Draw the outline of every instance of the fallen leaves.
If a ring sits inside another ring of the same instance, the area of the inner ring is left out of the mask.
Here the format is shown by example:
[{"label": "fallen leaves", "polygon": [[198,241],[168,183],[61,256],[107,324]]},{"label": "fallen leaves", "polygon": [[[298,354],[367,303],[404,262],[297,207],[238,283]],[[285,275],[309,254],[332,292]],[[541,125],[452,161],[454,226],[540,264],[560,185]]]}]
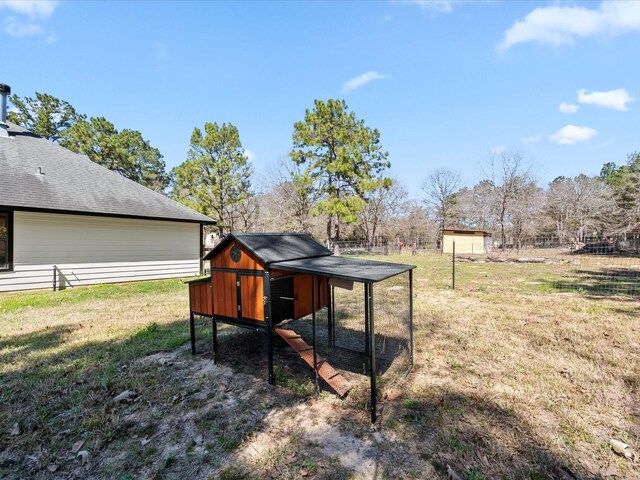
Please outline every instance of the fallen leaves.
[{"label": "fallen leaves", "polygon": [[398,388],[394,387],[386,391],[383,396],[386,400],[393,401],[397,399],[402,395],[402,391]]},{"label": "fallen leaves", "polygon": [[134,401],[138,395],[135,391],[129,390],[125,390],[114,398],[112,402],[119,403],[130,403]]},{"label": "fallen leaves", "polygon": [[447,464],[446,466],[447,468],[447,476],[448,480],[462,480],[462,477],[461,477],[453,470],[451,466]]},{"label": "fallen leaves", "polygon": [[599,471],[599,475],[604,478],[611,477],[619,477],[621,476],[618,470],[613,466],[609,466],[605,468],[604,468]]},{"label": "fallen leaves", "polygon": [[76,457],[81,459],[83,465],[87,464],[90,460],[91,456],[90,452],[86,450],[82,450],[78,452]]},{"label": "fallen leaves", "polygon": [[73,444],[72,449],[71,448],[72,453],[76,453],[80,451],[80,450],[84,444],[84,442],[83,440],[79,440]]}]

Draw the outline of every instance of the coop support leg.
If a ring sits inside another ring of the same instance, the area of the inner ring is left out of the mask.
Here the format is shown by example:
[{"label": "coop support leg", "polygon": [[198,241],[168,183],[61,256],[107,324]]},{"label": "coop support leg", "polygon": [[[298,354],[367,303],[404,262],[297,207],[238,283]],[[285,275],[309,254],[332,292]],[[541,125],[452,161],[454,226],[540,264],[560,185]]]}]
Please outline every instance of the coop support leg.
[{"label": "coop support leg", "polygon": [[191,349],[192,355],[196,353],[195,329],[195,323],[194,314],[192,311],[190,314],[190,331]]},{"label": "coop support leg", "polygon": [[409,361],[411,366],[413,366],[413,270],[409,270]]},{"label": "coop support leg", "polygon": [[217,352],[218,348],[217,339],[217,322],[213,317],[212,319],[212,345],[213,357],[214,365],[217,364]]},{"label": "coop support leg", "polygon": [[266,326],[266,341],[267,355],[268,377],[268,381],[270,385],[274,385],[275,382],[273,368],[273,352],[272,329],[271,295],[270,284],[270,272],[266,270],[263,279],[264,310],[264,314]]},{"label": "coop support leg", "polygon": [[314,393],[315,399],[318,399],[319,393],[318,371],[317,364],[317,353],[316,330],[316,325],[315,282],[315,276],[312,275],[311,280],[311,294],[312,316],[312,331],[313,353],[313,365],[315,377],[314,378]]},{"label": "coop support leg", "polygon": [[376,379],[377,372],[376,363],[375,351],[376,353],[375,343],[374,316],[373,299],[373,285],[368,283],[368,289],[365,283],[365,290],[367,293],[367,301],[365,305],[365,312],[368,311],[369,327],[370,364],[371,412],[371,419],[372,423],[375,423],[377,419],[377,402]]},{"label": "coop support leg", "polygon": [[370,351],[370,340],[369,335],[370,331],[369,324],[369,319],[368,298],[370,285],[364,282],[364,303],[365,307],[364,309],[365,319],[364,324],[365,322],[365,355],[369,355]]},{"label": "coop support leg", "polygon": [[328,286],[328,306],[327,304],[328,333],[329,345],[333,347],[334,345],[334,332],[333,299],[333,286]]}]

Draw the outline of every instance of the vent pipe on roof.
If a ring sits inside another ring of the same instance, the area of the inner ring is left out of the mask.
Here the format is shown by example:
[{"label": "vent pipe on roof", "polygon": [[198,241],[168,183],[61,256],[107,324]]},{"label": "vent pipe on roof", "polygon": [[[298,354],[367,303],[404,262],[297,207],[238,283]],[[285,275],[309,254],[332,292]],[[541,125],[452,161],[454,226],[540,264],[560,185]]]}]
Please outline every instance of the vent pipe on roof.
[{"label": "vent pipe on roof", "polygon": [[5,84],[0,84],[0,137],[8,137],[8,126],[6,122],[7,110],[7,104],[8,96],[11,92],[11,87]]}]

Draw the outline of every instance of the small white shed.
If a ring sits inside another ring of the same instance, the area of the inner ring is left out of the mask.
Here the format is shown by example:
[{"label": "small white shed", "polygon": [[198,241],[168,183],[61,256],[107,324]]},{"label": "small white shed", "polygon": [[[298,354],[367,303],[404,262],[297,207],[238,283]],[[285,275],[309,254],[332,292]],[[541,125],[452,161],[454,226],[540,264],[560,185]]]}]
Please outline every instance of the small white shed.
[{"label": "small white shed", "polygon": [[464,230],[442,229],[442,253],[453,253],[453,245],[455,241],[455,250],[456,254],[490,254],[492,250],[492,236],[490,232],[479,230]]}]

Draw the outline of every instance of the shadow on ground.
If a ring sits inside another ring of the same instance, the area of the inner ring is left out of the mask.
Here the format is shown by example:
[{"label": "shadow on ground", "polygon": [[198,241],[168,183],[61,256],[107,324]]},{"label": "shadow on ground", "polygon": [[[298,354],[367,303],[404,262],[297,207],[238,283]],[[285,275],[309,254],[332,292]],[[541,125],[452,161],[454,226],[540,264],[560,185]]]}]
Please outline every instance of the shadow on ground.
[{"label": "shadow on ground", "polygon": [[621,268],[609,268],[600,270],[591,270],[581,269],[571,272],[572,278],[567,278],[551,281],[542,279],[540,281],[547,284],[552,288],[559,291],[570,292],[576,292],[595,297],[604,297],[621,296],[640,297],[640,271]]},{"label": "shadow on ground", "polygon": [[[0,350],[15,352],[3,358],[9,363],[0,384],[0,477],[15,478],[303,478],[445,478],[448,464],[464,478],[599,479],[604,477],[560,456],[537,438],[528,422],[483,396],[437,387],[408,396],[401,393],[385,402],[383,415],[373,430],[366,410],[351,397],[342,402],[327,394],[316,403],[296,388],[267,385],[265,352],[262,333],[236,329],[221,332],[219,366],[214,366],[209,353],[209,329],[199,327],[198,355],[192,356],[188,348],[188,319],[147,327],[129,338],[86,344],[48,356],[30,355],[61,344],[72,327],[51,328],[45,331],[2,339]],[[277,346],[275,365],[293,378],[292,385],[309,381],[311,370],[281,344]],[[131,402],[115,403],[113,398],[127,389],[136,392]],[[89,452],[84,465],[72,448],[79,441],[83,442],[77,450]]]}]

